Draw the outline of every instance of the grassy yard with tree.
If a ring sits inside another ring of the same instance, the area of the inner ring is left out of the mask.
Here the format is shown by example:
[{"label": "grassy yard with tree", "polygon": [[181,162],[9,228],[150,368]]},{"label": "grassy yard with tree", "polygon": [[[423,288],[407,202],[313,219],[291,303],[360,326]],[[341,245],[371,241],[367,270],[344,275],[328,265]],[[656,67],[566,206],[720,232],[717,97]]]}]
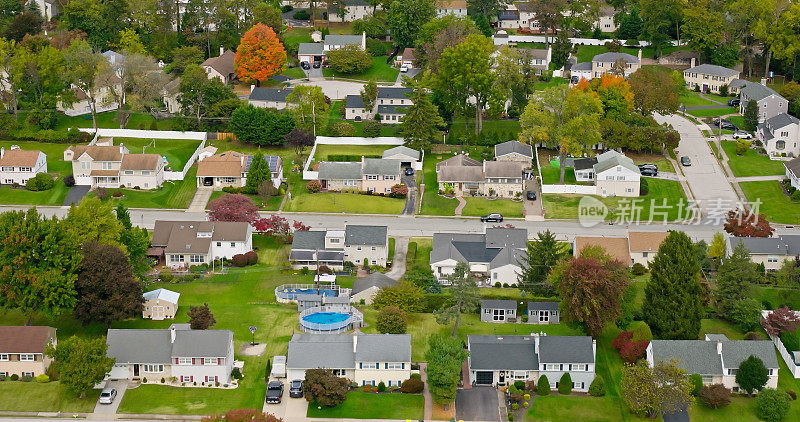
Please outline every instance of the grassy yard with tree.
[{"label": "grassy yard with tree", "polygon": [[760,201],[760,205],[759,212],[766,215],[767,219],[771,222],[785,224],[796,224],[800,223],[800,204],[792,200],[784,194],[779,182],[777,181],[753,181],[751,182],[740,182],[739,184],[745,195],[750,202]]},{"label": "grassy yard with tree", "polygon": [[202,141],[197,140],[173,139],[128,138],[114,137],[114,145],[123,145],[127,147],[131,154],[139,154],[143,153],[152,154],[157,154],[166,157],[172,171],[181,171]]},{"label": "grassy yard with tree", "polygon": [[721,106],[718,108],[700,109],[688,110],[685,112],[693,116],[702,118],[703,117],[714,117],[732,114],[738,113],[738,108],[734,107]]},{"label": "grassy yard with tree", "polygon": [[310,418],[363,419],[370,419],[421,420],[424,415],[424,397],[420,394],[379,394],[360,391],[349,391],[345,402],[338,406],[331,408],[315,406],[313,402],[309,404],[306,416]]},{"label": "grassy yard with tree", "polygon": [[322,70],[323,76],[330,77],[355,80],[364,81],[375,80],[383,82],[395,82],[399,73],[399,69],[394,68],[386,62],[386,56],[372,57],[372,66],[363,72],[354,74],[346,74],[340,73],[328,68]]},{"label": "grassy yard with tree", "polygon": [[736,142],[732,141],[722,141],[722,147],[728,158],[728,163],[735,177],[778,175],[784,175],[786,171],[784,165],[783,161],[770,160],[767,156],[760,154],[752,149],[747,149],[745,153],[740,156],[736,154]]}]

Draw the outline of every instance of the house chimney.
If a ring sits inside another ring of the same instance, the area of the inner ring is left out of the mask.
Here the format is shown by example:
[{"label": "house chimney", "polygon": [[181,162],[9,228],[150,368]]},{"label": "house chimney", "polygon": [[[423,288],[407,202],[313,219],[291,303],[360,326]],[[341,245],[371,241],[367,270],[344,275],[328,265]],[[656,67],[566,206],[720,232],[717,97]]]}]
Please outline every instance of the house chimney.
[{"label": "house chimney", "polygon": [[253,84],[251,85],[250,86],[250,92],[252,93],[255,87],[255,85]]},{"label": "house chimney", "polygon": [[222,56],[224,52],[224,46],[220,46],[220,54],[218,55]]},{"label": "house chimney", "polygon": [[690,67],[695,67],[696,65],[696,58],[694,57],[692,57],[690,63]]},{"label": "house chimney", "polygon": [[532,333],[534,338],[534,350],[536,355],[538,356],[539,354],[539,350],[540,338],[538,334],[534,333]]},{"label": "house chimney", "polygon": [[121,142],[119,145],[119,147],[120,153],[124,154],[124,146]]},{"label": "house chimney", "polygon": [[597,344],[596,346],[596,341],[597,340],[593,339],[592,340],[593,356],[596,356],[596,350]]},{"label": "house chimney", "polygon": [[357,351],[358,334],[354,334],[353,337],[353,353],[356,353]]},{"label": "house chimney", "polygon": [[176,336],[176,329],[174,325],[170,326],[170,333],[171,343],[175,344],[174,343]]},{"label": "house chimney", "polygon": [[638,59],[640,64],[641,64],[642,56],[642,49],[639,49],[638,52]]},{"label": "house chimney", "polygon": [[717,352],[720,356],[722,353],[722,340],[718,340],[717,343]]},{"label": "house chimney", "polygon": [[4,147],[0,147],[0,158],[3,158],[5,152],[5,148]]}]

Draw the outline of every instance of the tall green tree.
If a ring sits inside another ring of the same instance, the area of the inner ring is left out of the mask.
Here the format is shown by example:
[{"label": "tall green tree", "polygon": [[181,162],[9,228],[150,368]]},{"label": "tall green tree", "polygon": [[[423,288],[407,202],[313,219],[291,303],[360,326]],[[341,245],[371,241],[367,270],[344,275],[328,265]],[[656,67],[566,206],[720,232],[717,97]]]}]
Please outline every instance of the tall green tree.
[{"label": "tall green tree", "polygon": [[407,108],[406,113],[401,120],[399,133],[403,138],[406,146],[419,150],[427,150],[432,142],[440,138],[440,128],[444,126],[444,122],[440,115],[437,107],[431,103],[429,96],[425,89],[421,86],[414,87],[410,97],[412,105]]},{"label": "tall green tree", "polygon": [[292,114],[277,110],[258,107],[248,104],[249,105],[237,107],[232,113],[229,124],[229,128],[240,141],[260,146],[277,145],[282,145],[285,141],[285,136],[295,128],[295,122]]},{"label": "tall green tree", "polygon": [[668,45],[672,37],[671,34],[675,34],[679,38],[678,28],[682,19],[683,5],[682,0],[639,0],[640,11],[640,15],[642,19],[642,32],[643,38],[649,42],[651,46],[655,49],[656,55],[660,57],[664,48]]},{"label": "tall green tree", "polygon": [[463,42],[469,34],[479,34],[478,29],[473,21],[467,17],[459,17],[451,15],[435,18],[425,24],[421,29],[417,36],[415,43],[417,50],[416,56],[421,65],[435,73],[439,70],[438,63],[442,53],[446,48],[455,46]]},{"label": "tall green tree", "polygon": [[735,0],[727,4],[727,12],[730,17],[730,22],[729,29],[733,34],[732,39],[739,40],[741,45],[740,54],[744,67],[744,71],[747,72],[748,77],[752,77],[756,52],[759,42],[755,34],[756,24],[761,20],[766,18],[769,14],[772,1],[754,0]]},{"label": "tall green tree", "polygon": [[362,90],[360,93],[360,97],[363,103],[366,110],[373,110],[376,104],[378,92],[378,88],[375,80],[371,78],[367,83],[363,85]]},{"label": "tall green tree", "polygon": [[394,0],[388,8],[387,19],[397,52],[406,47],[413,47],[417,34],[424,24],[436,16],[436,11],[433,0]]},{"label": "tall green tree", "polygon": [[552,44],[551,63],[551,69],[561,69],[567,62],[572,51],[573,47],[572,43],[569,38],[567,31],[560,31],[555,37]]},{"label": "tall green tree", "polygon": [[428,388],[433,399],[438,404],[452,404],[455,400],[457,388],[461,380],[460,374],[463,361],[467,358],[468,353],[463,347],[460,339],[436,334],[431,334],[428,340],[428,349],[425,354],[427,364]]},{"label": "tall green tree", "polygon": [[268,163],[265,161],[263,153],[257,152],[253,157],[247,176],[246,185],[247,188],[251,188],[257,190],[259,185],[266,180],[270,180],[271,176]]},{"label": "tall green tree", "polygon": [[759,278],[755,263],[751,262],[748,249],[740,242],[734,249],[732,254],[728,256],[719,268],[716,277],[716,289],[714,293],[714,297],[718,314],[722,317],[730,320],[737,304],[744,300],[749,298],[752,287],[758,282]]},{"label": "tall green tree", "polygon": [[95,385],[101,382],[110,371],[115,362],[114,358],[106,357],[107,346],[105,337],[89,339],[73,336],[58,342],[58,346],[49,345],[45,351],[46,355],[54,358],[57,366],[61,384],[65,386],[71,391],[83,398],[93,389]]},{"label": "tall green tree", "polygon": [[743,117],[743,123],[744,129],[750,132],[754,132],[758,126],[759,116],[758,105],[755,100],[750,100],[745,106]]},{"label": "tall green tree", "polygon": [[660,413],[667,414],[684,410],[690,406],[693,400],[691,393],[693,386],[686,371],[678,367],[676,361],[668,362],[658,361],[651,369],[643,359],[633,365],[628,365],[623,368],[621,386],[623,400],[634,413],[641,416],[655,417]]},{"label": "tall green tree", "polygon": [[324,122],[323,117],[326,117],[330,107],[322,90],[319,86],[303,85],[298,85],[293,90],[286,98],[287,103],[287,107],[295,117],[296,126],[300,128],[313,131],[314,136],[316,136],[316,131],[317,121]]},{"label": "tall green tree", "polygon": [[684,232],[671,231],[661,244],[654,260],[650,265],[651,277],[645,288],[645,297],[642,307],[644,318],[656,338],[665,339],[696,339],[699,333],[701,319],[704,311],[702,301],[703,289],[700,283],[700,272],[694,248],[690,239]]},{"label": "tall green tree", "polygon": [[93,51],[88,42],[81,40],[77,40],[72,42],[64,52],[65,69],[68,75],[68,78],[74,87],[81,91],[88,100],[93,126],[96,131],[97,127],[97,106],[110,102],[110,99],[104,98],[101,89],[106,87],[104,80],[100,77],[111,67],[107,59],[100,54]]},{"label": "tall green tree", "polygon": [[526,254],[523,255],[520,263],[521,271],[518,277],[518,287],[527,292],[535,294],[540,294],[549,290],[546,283],[547,278],[553,267],[561,261],[567,258],[567,253],[560,243],[558,243],[554,234],[547,229],[546,231],[537,233],[537,239],[528,242]]},{"label": "tall green tree", "polygon": [[127,250],[132,271],[137,278],[143,279],[151,268],[150,262],[147,256],[147,251],[150,245],[150,236],[145,228],[134,227],[131,222],[130,215],[126,207],[120,202],[115,209],[116,216],[122,225],[123,229],[120,235],[120,242]]},{"label": "tall green tree", "polygon": [[511,107],[514,107],[521,111],[527,103],[528,96],[533,92],[534,81],[536,80],[536,71],[533,67],[531,58],[525,49],[519,49],[507,46],[503,46],[498,51],[495,61],[496,84],[498,93],[502,93],[503,97],[511,100]]},{"label": "tall green tree", "polygon": [[725,11],[717,7],[710,7],[708,0],[700,0],[702,1],[692,3],[684,11],[684,22],[682,26],[682,30],[683,36],[692,50],[701,52],[706,58],[710,58],[714,49],[718,48],[723,42],[726,30]]},{"label": "tall green tree", "polygon": [[72,91],[68,89],[69,83],[66,74],[63,56],[61,51],[49,45],[39,48],[35,46],[29,45],[18,48],[11,60],[11,80],[19,95],[19,104],[22,108],[39,109],[55,109],[58,102],[64,99],[68,102],[73,100]]},{"label": "tall green tree", "polygon": [[112,245],[104,245],[94,242],[88,242],[83,245],[83,257],[75,285],[78,299],[74,311],[74,316],[85,326],[91,323],[95,322],[110,326],[112,322],[134,317],[141,315],[143,302],[141,285],[134,276],[127,255],[117,247]]},{"label": "tall green tree", "polygon": [[451,286],[451,299],[448,305],[436,311],[436,319],[439,324],[446,324],[453,323],[453,327],[452,336],[456,338],[458,330],[461,315],[464,313],[471,313],[476,311],[480,306],[480,292],[474,277],[469,270],[469,265],[464,262],[458,262],[452,274],[447,277]]},{"label": "tall green tree", "polygon": [[550,47],[550,39],[549,34],[555,31],[562,23],[564,19],[564,14],[569,3],[565,0],[528,0],[527,4],[529,8],[535,15],[540,27],[544,32],[546,49]]},{"label": "tall green tree", "polygon": [[768,381],[769,379],[769,373],[762,360],[755,356],[751,355],[744,361],[740,363],[735,379],[740,388],[749,394],[752,395],[755,390],[762,390]]},{"label": "tall green tree", "polygon": [[123,229],[123,225],[112,212],[112,202],[103,202],[99,199],[95,197],[89,197],[82,200],[79,205],[73,204],[70,208],[66,217],[64,223],[69,233],[77,240],[80,245],[92,241],[104,244],[112,245],[124,248],[120,240]]},{"label": "tall green tree", "polygon": [[467,6],[468,12],[472,15],[482,15],[489,21],[498,16],[499,12],[505,9],[505,4],[500,0],[467,0]]},{"label": "tall green tree", "polygon": [[126,26],[126,22],[128,10],[127,0],[72,0],[63,7],[59,22],[67,29],[71,30],[75,29],[80,30],[87,34],[87,39],[93,48],[100,50],[105,50],[118,41],[119,31]]}]

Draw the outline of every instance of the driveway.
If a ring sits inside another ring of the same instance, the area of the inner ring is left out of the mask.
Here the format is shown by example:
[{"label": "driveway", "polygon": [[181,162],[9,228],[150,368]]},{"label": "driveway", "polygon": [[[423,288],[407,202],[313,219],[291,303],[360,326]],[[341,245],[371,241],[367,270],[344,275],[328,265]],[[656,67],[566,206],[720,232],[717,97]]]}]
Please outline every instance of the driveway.
[{"label": "driveway", "polygon": [[124,395],[128,385],[128,380],[115,380],[106,382],[105,388],[113,388],[117,390],[117,395],[112,404],[101,404],[97,403],[94,410],[94,414],[105,415],[111,415],[116,414]]},{"label": "driveway", "polygon": [[[307,420],[306,417],[308,403],[305,398],[293,398],[289,397],[289,384],[291,380],[283,379],[278,380],[284,383],[284,394],[280,404],[268,404],[264,402],[262,410],[263,412],[272,414],[286,422],[303,421]],[[276,379],[270,379],[271,381]]]},{"label": "driveway", "polygon": [[66,196],[63,205],[65,206],[69,206],[74,203],[77,205],[88,192],[92,186],[84,185],[80,186],[76,185],[71,187]]},{"label": "driveway", "polygon": [[406,259],[409,241],[409,237],[397,237],[395,240],[395,246],[394,255],[392,258],[392,269],[384,275],[393,279],[398,280],[403,276],[406,270]]},{"label": "driveway", "polygon": [[[295,85],[309,85],[320,86],[324,94],[333,100],[339,100],[344,99],[348,95],[359,95],[363,87],[363,83],[329,79],[327,80],[298,81]],[[312,70],[321,70],[312,68]]]},{"label": "driveway", "polygon": [[482,386],[467,390],[461,389],[457,390],[457,394],[455,402],[456,410],[456,419],[462,421],[500,421],[499,406],[497,390],[494,387]]},{"label": "driveway", "polygon": [[662,415],[664,422],[689,422],[690,418],[688,413],[686,409],[673,413],[666,413]]},{"label": "driveway", "polygon": [[400,86],[402,85],[402,81],[404,76],[410,79],[412,79],[421,72],[421,69],[416,68],[412,68],[407,71],[408,72],[403,73],[403,72],[399,73],[395,83],[396,86]]},{"label": "driveway", "polygon": [[[541,196],[541,190],[538,181],[535,179],[526,179],[524,183],[523,200],[524,213],[526,220],[535,221],[540,221],[544,219]],[[534,191],[536,194],[536,200],[531,201],[527,199],[527,191]]]},{"label": "driveway", "polygon": [[312,66],[309,70],[303,69],[304,72],[306,76],[306,78],[311,79],[322,79],[323,77],[322,70],[321,66],[320,68],[315,68]]},{"label": "driveway", "polygon": [[414,215],[416,208],[415,206],[418,195],[418,189],[416,183],[416,175],[407,175],[403,174],[401,177],[401,183],[408,187],[408,193],[402,215]]},{"label": "driveway", "polygon": [[667,123],[680,133],[680,141],[676,153],[677,157],[688,156],[692,162],[691,166],[681,167],[698,206],[706,220],[711,219],[711,222],[723,219],[727,211],[736,207],[739,199],[733,188],[729,182],[720,164],[714,156],[708,143],[696,125],[683,117],[676,115],[663,116],[655,114],[655,118],[658,123]]}]

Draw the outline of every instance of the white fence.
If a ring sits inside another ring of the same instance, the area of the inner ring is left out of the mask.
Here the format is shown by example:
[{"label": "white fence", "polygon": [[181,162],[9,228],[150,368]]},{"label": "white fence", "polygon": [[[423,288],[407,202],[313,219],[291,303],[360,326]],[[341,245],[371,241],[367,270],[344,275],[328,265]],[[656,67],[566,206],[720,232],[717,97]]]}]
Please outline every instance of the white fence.
[{"label": "white fence", "polygon": [[543,193],[565,194],[572,194],[595,195],[597,194],[597,190],[596,186],[578,185],[549,185],[541,184],[541,192]]},{"label": "white fence", "polygon": [[784,360],[788,368],[795,378],[800,378],[800,366],[796,365],[793,360],[791,355],[784,346],[782,342],[778,337],[770,335],[770,339],[771,338],[775,346]]},{"label": "white fence", "polygon": [[206,140],[202,140],[201,142],[185,165],[183,169],[179,172],[175,171],[165,171],[164,176],[165,180],[183,180],[186,174],[198,158],[200,151],[205,148]]},{"label": "white fence", "polygon": [[[318,180],[318,171],[308,170],[315,156],[317,145],[381,145],[392,146],[403,145],[403,138],[397,137],[377,137],[373,138],[361,137],[336,137],[318,136],[307,159],[304,163],[303,170],[303,180]],[[422,160],[417,165],[412,167],[416,170],[421,170]]]},{"label": "white fence", "polygon": [[[530,43],[545,43],[545,37],[540,35],[509,35],[506,37],[499,37],[493,36],[494,42],[495,45],[506,44],[506,40],[512,43],[517,43],[521,42]],[[610,39],[577,38],[576,38],[569,38],[573,45],[606,45],[604,44],[613,40]],[[649,43],[645,41],[637,41],[639,47],[645,47],[649,45]],[[626,40],[620,40],[625,46],[629,46]],[[674,47],[678,45],[677,41],[674,40],[671,42]],[[552,43],[553,36],[549,37]],[[637,45],[633,45],[634,48]]]}]

